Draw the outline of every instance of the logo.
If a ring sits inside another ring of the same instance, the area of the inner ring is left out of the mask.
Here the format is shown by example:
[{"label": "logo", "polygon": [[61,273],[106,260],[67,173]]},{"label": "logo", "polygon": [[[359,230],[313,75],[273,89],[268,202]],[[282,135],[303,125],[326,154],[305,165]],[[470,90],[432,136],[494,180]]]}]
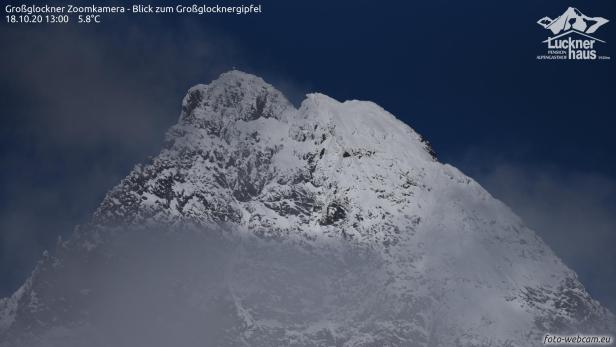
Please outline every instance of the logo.
[{"label": "logo", "polygon": [[601,45],[606,43],[605,41],[595,37],[595,32],[610,20],[600,17],[590,17],[583,14],[577,9],[573,7],[569,7],[564,13],[555,19],[546,16],[537,21],[537,24],[550,31],[553,36],[547,38],[543,43],[547,44],[547,50],[546,54],[538,55],[536,59],[543,60],[609,60],[610,57],[599,55],[598,51]]}]

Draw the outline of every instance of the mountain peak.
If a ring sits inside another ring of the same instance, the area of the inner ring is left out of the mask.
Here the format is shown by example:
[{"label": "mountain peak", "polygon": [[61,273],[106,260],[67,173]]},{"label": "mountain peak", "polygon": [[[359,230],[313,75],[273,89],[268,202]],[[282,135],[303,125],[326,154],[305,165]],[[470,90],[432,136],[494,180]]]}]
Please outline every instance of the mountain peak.
[{"label": "mountain peak", "polygon": [[[221,73],[217,79],[211,81],[207,86],[211,88],[222,89],[243,89],[247,90],[254,89],[269,88],[274,89],[271,85],[264,81],[261,77],[238,70],[234,69]],[[198,85],[195,87],[202,87],[205,85]],[[190,89],[196,88],[194,87]]]},{"label": "mountain peak", "polygon": [[179,123],[184,125],[188,124],[215,132],[220,131],[228,123],[240,120],[249,121],[261,118],[271,118],[282,119],[286,110],[294,108],[282,93],[259,77],[236,70],[232,70],[221,74],[219,78],[206,85],[200,84],[190,88],[182,103],[182,111]]},{"label": "mountain peak", "polygon": [[219,80],[252,80],[259,81],[263,84],[268,84],[260,77],[240,70],[234,69],[227,71],[220,74],[218,79],[213,81],[212,83],[214,83]]}]

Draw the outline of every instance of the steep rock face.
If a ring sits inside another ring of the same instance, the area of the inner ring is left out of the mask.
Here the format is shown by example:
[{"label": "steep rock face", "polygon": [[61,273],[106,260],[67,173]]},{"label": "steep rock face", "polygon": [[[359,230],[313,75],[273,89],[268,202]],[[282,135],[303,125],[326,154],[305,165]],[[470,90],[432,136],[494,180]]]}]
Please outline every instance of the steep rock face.
[{"label": "steep rock face", "polygon": [[257,77],[235,72],[226,74],[209,86],[198,86],[191,89],[184,101],[179,123],[168,132],[165,147],[150,165],[139,166],[116,188],[108,195],[95,215],[95,224],[104,224],[115,221],[141,222],[145,219],[232,222],[250,227],[254,232],[276,236],[287,234],[317,237],[344,229],[348,237],[374,238],[375,228],[386,228],[381,221],[396,211],[393,205],[407,205],[417,185],[414,179],[426,174],[423,165],[432,165],[434,160],[419,135],[375,104],[368,102],[352,101],[341,103],[321,94],[310,94],[298,111],[277,91]]},{"label": "steep rock face", "polygon": [[[503,204],[493,198],[479,185],[453,167],[436,161],[427,143],[416,132],[374,103],[359,101],[339,102],[321,94],[310,94],[296,110],[279,91],[255,76],[232,70],[210,84],[192,87],[183,101],[180,119],[168,132],[161,153],[146,164],[139,165],[107,195],[88,225],[78,230],[70,241],[61,242],[53,256],[46,255],[23,288],[0,303],[0,337],[9,345],[26,335],[39,336],[59,326],[74,326],[91,321],[90,307],[96,293],[92,268],[105,258],[116,265],[109,229],[125,226],[161,225],[222,227],[225,233],[301,247],[306,253],[267,247],[267,255],[260,255],[249,246],[232,261],[224,261],[227,272],[216,291],[205,284],[213,277],[203,277],[204,290],[186,289],[180,300],[207,294],[209,299],[193,320],[208,322],[208,310],[228,319],[222,329],[208,330],[207,339],[212,345],[287,345],[514,346],[540,345],[545,332],[611,332],[615,318],[588,295],[571,270]],[[314,283],[297,272],[320,279]],[[173,257],[178,264],[184,257]]]}]

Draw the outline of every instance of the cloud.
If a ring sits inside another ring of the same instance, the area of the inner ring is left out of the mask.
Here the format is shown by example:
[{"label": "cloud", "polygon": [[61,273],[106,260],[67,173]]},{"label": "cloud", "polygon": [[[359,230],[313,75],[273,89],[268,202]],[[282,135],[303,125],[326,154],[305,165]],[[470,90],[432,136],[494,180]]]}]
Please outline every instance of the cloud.
[{"label": "cloud", "polygon": [[565,263],[577,272],[582,282],[596,299],[616,313],[616,266],[616,253],[614,249],[616,242],[616,181],[600,173],[578,172],[547,164],[537,165],[513,162],[483,153],[469,152],[464,159],[460,160],[460,167],[464,169],[494,196],[504,202],[525,221],[528,226],[535,230]]},{"label": "cloud", "polygon": [[181,95],[193,84],[212,77],[226,69],[226,65],[237,59],[234,46],[222,37],[210,35],[203,27],[188,23],[174,30],[153,29],[147,32],[142,26],[130,25],[117,32],[98,32],[75,26],[8,28],[0,36],[4,47],[12,47],[3,54],[3,62],[0,66],[3,83],[7,88],[18,92],[21,105],[13,105],[18,113],[27,113],[29,129],[37,139],[48,138],[58,144],[86,146],[109,146],[138,151],[148,148],[160,141],[163,132],[179,115]]},{"label": "cloud", "polygon": [[[37,310],[38,322],[31,323],[29,314],[20,315],[8,334],[0,336],[7,345],[48,346],[159,346],[280,345],[303,335],[333,344],[337,340],[357,336],[357,325],[370,329],[380,317],[389,317],[391,309],[399,306],[382,302],[384,281],[380,273],[384,264],[376,252],[346,243],[335,244],[317,249],[273,240],[267,241],[247,234],[245,230],[207,229],[140,229],[128,228],[117,232],[99,230],[98,237],[72,241],[70,246],[60,248],[46,261],[60,266],[44,268],[48,273],[40,272],[31,291],[36,301],[22,312]],[[330,326],[346,334],[334,337],[329,331]],[[83,247],[101,240],[105,240],[95,248]],[[22,303],[31,303],[29,292]]]}]

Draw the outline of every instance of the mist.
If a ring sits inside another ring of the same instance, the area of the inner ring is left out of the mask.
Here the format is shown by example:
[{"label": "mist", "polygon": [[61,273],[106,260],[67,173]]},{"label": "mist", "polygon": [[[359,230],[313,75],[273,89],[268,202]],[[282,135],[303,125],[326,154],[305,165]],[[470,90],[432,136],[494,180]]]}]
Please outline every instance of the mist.
[{"label": "mist", "polygon": [[484,151],[470,150],[458,161],[459,167],[463,168],[495,197],[501,200],[523,219],[525,223],[543,239],[568,266],[575,270],[589,292],[612,312],[616,312],[616,254],[613,249],[616,239],[616,182],[608,176],[595,172],[567,170],[547,163],[537,164],[524,164],[517,161],[504,159]]},{"label": "mist", "polygon": [[[296,243],[260,239],[223,230],[169,230],[141,229],[78,234],[72,240],[59,244],[55,254],[47,255],[37,268],[37,288],[33,288],[42,306],[29,309],[33,317],[21,317],[12,331],[27,332],[8,339],[6,346],[155,346],[237,345],[266,346],[274,340],[287,345],[303,343],[293,339],[301,333],[320,337],[324,343],[334,344],[336,339],[327,332],[341,330],[360,323],[367,312],[376,316],[387,307],[379,304],[379,287],[385,284],[377,277],[380,261],[371,251],[340,243],[307,248]],[[272,325],[262,327],[264,316]],[[250,326],[256,319],[261,319],[260,325]]]}]

